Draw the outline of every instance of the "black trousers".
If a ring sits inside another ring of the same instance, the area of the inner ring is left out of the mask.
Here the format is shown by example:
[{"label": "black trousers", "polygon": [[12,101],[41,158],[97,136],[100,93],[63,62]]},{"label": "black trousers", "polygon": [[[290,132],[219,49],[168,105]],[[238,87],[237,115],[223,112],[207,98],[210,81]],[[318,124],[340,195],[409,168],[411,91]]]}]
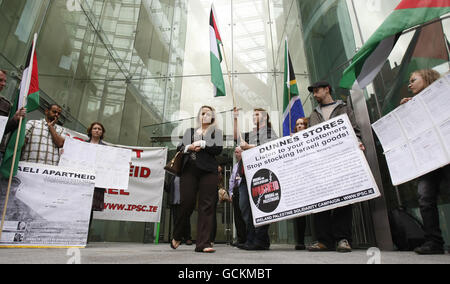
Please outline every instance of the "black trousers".
[{"label": "black trousers", "polygon": [[[184,227],[182,229],[183,234],[182,235],[182,240],[186,241],[188,240],[192,240],[191,231],[191,230],[190,215],[189,218],[182,218],[185,220],[187,219],[187,223],[180,227]],[[180,215],[180,205],[178,204],[173,204],[171,206],[173,222],[174,228],[175,226],[175,224]]]},{"label": "black trousers", "polygon": [[304,217],[295,218],[294,221],[294,237],[297,245],[303,245],[305,244],[305,240],[306,222],[306,216],[302,216]]},{"label": "black trousers", "polygon": [[177,241],[181,241],[184,236],[184,227],[191,215],[197,202],[197,195],[198,197],[198,214],[197,227],[196,250],[200,251],[211,246],[210,243],[211,242],[210,238],[213,227],[213,222],[215,218],[215,207],[218,197],[217,189],[218,179],[218,173],[207,172],[197,168],[194,163],[189,162],[185,167],[180,178],[180,197],[181,199],[179,216],[175,222],[174,235],[174,239]]},{"label": "black trousers", "polygon": [[444,242],[440,228],[439,215],[437,204],[438,198],[440,191],[440,186],[446,179],[450,183],[450,164],[444,167],[429,173],[419,178],[418,189],[420,211],[423,221],[426,242],[431,242],[439,246],[443,246],[445,242]]},{"label": "black trousers", "polygon": [[318,241],[324,244],[329,248],[333,248],[337,242],[343,239],[347,239],[351,244],[352,240],[352,222],[353,218],[352,209],[352,204],[347,206],[338,208],[318,213],[313,215],[314,220],[314,224],[316,235]]},{"label": "black trousers", "polygon": [[232,202],[233,208],[233,212],[236,230],[237,240],[237,242],[242,244],[246,242],[247,238],[246,225],[241,212],[239,204],[239,187],[235,187],[233,190]]}]

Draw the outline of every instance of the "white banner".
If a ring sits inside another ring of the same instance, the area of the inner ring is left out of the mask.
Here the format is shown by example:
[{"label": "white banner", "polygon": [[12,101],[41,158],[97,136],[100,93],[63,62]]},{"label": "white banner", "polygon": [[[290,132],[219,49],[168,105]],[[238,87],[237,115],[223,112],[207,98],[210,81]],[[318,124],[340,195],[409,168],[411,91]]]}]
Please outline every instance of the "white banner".
[{"label": "white banner", "polygon": [[255,227],[283,220],[328,210],[371,199],[381,196],[364,155],[359,148],[359,144],[347,115],[342,115],[298,133],[291,137],[284,137],[246,151],[242,155]]},{"label": "white banner", "polygon": [[[105,195],[105,208],[103,212],[94,212],[94,218],[104,220],[126,221],[139,222],[160,222],[162,208],[163,190],[165,174],[164,168],[167,158],[167,148],[141,147],[132,147],[108,144],[108,145],[132,150],[131,164],[127,171],[129,178],[128,189],[117,187],[107,188]],[[81,140],[86,140],[87,136],[66,128],[66,132],[70,137]]]},{"label": "white banner", "polygon": [[[64,168],[39,164],[20,162],[17,176],[13,178],[2,235],[0,246],[15,247],[84,247],[87,240],[95,179],[95,174],[75,169]],[[3,180],[1,184],[1,209],[4,205],[8,182]]]}]

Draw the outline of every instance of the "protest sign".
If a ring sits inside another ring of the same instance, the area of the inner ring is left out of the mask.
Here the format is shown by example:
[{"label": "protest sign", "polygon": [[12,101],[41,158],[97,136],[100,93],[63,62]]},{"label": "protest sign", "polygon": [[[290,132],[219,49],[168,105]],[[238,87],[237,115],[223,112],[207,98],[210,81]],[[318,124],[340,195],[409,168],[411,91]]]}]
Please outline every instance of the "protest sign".
[{"label": "protest sign", "polygon": [[66,167],[72,167],[80,169],[95,169],[96,181],[95,187],[102,188],[116,187],[126,189],[128,188],[129,178],[128,170],[131,162],[131,150],[117,147],[112,147],[104,145],[93,144],[80,141],[76,139],[66,138],[65,140],[63,153],[60,158],[59,166]]},{"label": "protest sign", "polygon": [[[128,189],[118,186],[113,186],[105,188],[105,208],[103,212],[94,212],[94,219],[121,221],[144,222],[160,222],[162,207],[163,191],[165,172],[163,168],[166,163],[167,157],[167,148],[155,147],[132,147],[119,145],[115,145],[104,142],[109,146],[114,146],[123,149],[127,149],[131,151],[131,161],[126,170],[126,174],[129,176]],[[66,129],[67,136],[83,141],[87,139],[87,136],[69,129]],[[80,152],[79,155],[84,155]]]},{"label": "protest sign", "polygon": [[[40,164],[20,162],[18,170],[18,174],[13,180],[7,208],[0,246],[13,247],[85,247],[87,240],[95,179],[95,173]],[[7,182],[2,182],[1,187],[2,191],[0,202],[2,209],[5,201]]]},{"label": "protest sign", "polygon": [[242,156],[252,211],[254,225],[259,226],[283,220],[328,210],[372,199],[381,195],[363,153],[359,148],[359,144],[347,115],[341,115],[289,137],[284,137],[243,152]]},{"label": "protest sign", "polygon": [[412,98],[412,100],[400,106],[373,124],[372,126],[383,148],[391,177],[392,183],[396,186],[414,179],[446,165],[450,163],[450,90],[449,77],[447,76],[436,81],[417,95]]}]

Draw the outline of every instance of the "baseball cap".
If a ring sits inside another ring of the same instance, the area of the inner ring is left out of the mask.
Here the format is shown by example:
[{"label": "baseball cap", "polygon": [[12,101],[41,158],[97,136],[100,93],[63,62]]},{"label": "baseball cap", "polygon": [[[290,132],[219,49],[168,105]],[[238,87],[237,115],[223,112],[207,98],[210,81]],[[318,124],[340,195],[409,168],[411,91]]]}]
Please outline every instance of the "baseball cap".
[{"label": "baseball cap", "polygon": [[308,91],[311,92],[313,92],[313,89],[316,88],[325,87],[329,87],[331,92],[332,90],[332,88],[330,84],[326,81],[320,81],[313,84],[313,85],[308,87]]}]

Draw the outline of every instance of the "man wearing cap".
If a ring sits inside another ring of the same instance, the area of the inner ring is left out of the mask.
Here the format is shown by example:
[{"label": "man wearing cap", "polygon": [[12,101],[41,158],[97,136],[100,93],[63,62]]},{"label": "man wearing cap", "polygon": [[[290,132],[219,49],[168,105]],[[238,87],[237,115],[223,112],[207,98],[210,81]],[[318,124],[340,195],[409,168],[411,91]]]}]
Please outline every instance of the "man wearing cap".
[{"label": "man wearing cap", "polygon": [[[336,249],[339,252],[351,252],[352,230],[352,205],[338,208],[313,215],[316,234],[317,234],[317,242],[311,245],[308,249],[310,251],[327,251]],[[319,105],[313,111],[309,119],[311,127],[343,114],[347,114],[355,132],[359,140],[361,139],[361,132],[357,124],[351,107],[341,100],[335,100],[331,97],[333,91],[331,85],[325,81],[320,81],[307,88],[314,96]],[[360,141],[360,147],[364,152],[365,148]]]}]

